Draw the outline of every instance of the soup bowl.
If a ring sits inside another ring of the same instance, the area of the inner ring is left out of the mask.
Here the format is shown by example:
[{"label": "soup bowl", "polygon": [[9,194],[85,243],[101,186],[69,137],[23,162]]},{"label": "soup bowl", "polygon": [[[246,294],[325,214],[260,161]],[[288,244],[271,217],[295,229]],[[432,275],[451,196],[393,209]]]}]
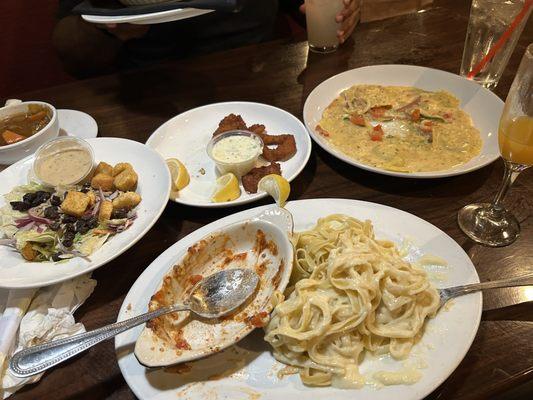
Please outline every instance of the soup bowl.
[{"label": "soup bowl", "polygon": [[51,120],[48,124],[33,135],[21,141],[8,145],[0,146],[0,164],[11,164],[34,153],[40,146],[49,140],[59,135],[59,124],[57,110],[51,105],[45,102],[37,101],[29,101],[25,102],[15,102],[4,107],[0,108],[0,121],[16,114],[27,112],[30,105],[39,105],[50,110],[52,114]]}]

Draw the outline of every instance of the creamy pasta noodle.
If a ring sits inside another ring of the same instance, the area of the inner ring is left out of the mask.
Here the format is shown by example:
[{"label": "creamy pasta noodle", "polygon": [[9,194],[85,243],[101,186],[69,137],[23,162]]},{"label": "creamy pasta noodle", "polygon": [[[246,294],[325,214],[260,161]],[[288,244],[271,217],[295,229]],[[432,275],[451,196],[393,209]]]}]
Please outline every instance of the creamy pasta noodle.
[{"label": "creamy pasta noodle", "polygon": [[[425,272],[402,259],[393,242],[375,239],[372,224],[368,221],[363,222],[345,215],[331,215],[319,220],[316,226],[311,230],[295,234],[296,259],[293,272],[294,288],[284,301],[281,293],[266,330],[265,340],[273,346],[275,358],[281,362],[298,368],[302,382],[311,386],[329,386],[359,388],[366,382],[358,367],[367,351],[377,355],[389,353],[396,359],[403,359],[408,356],[413,345],[420,339],[426,319],[435,315],[438,309],[439,297],[436,289],[432,287]],[[399,377],[383,372],[389,382],[393,383],[414,383],[419,377]]]},{"label": "creamy pasta noodle", "polygon": [[413,87],[366,85],[356,85],[342,92],[325,110],[316,131],[333,147],[350,157],[368,165],[392,171],[407,172],[423,172],[445,170],[464,164],[480,153],[482,142],[479,132],[472,124],[470,116],[459,108],[459,100],[446,91],[432,92]]}]

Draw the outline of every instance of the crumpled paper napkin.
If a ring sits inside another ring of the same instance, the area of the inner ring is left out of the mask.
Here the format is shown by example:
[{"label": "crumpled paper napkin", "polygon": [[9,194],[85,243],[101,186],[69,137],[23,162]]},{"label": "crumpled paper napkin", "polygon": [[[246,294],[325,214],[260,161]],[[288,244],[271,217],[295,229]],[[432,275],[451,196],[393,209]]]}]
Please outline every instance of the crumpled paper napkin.
[{"label": "crumpled paper napkin", "polygon": [[0,378],[1,382],[0,391],[0,398],[5,399],[25,385],[36,382],[41,378],[42,374],[23,379],[15,377],[9,373],[8,366],[10,355],[24,348],[84,332],[85,328],[83,324],[75,322],[73,314],[85,301],[93,291],[97,282],[87,274],[59,284],[39,289],[0,290]]}]

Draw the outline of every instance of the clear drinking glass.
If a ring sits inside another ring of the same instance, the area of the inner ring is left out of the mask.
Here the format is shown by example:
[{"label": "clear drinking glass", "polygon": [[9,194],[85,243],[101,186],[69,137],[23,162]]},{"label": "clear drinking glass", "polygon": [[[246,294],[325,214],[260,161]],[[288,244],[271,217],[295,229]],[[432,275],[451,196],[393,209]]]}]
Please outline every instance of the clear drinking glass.
[{"label": "clear drinking glass", "polygon": [[497,194],[492,203],[481,203],[468,205],[459,211],[458,218],[459,225],[463,232],[473,240],[479,243],[490,246],[505,246],[515,241],[520,232],[520,227],[518,222],[511,212],[505,209],[503,202],[505,196],[513,182],[522,171],[533,165],[533,44],[530,44],[526,51],[507,97],[499,128],[499,148],[505,164],[505,171],[503,181]]},{"label": "clear drinking glass", "polygon": [[338,48],[339,42],[336,32],[340,29],[340,24],[336,22],[336,16],[344,7],[342,0],[305,0],[308,40],[309,46],[312,51],[323,53],[333,52]]},{"label": "clear drinking glass", "polygon": [[[531,0],[472,0],[469,22],[463,55],[460,73],[474,80],[490,90],[496,87],[528,19],[531,12]],[[494,56],[484,64],[484,58],[490,55],[494,51]]]}]

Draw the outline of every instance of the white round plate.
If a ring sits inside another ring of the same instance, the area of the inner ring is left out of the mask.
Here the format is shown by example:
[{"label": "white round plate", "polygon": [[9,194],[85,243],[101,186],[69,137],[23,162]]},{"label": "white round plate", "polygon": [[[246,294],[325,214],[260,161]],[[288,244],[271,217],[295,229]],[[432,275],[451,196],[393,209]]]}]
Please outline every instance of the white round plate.
[{"label": "white round plate", "polygon": [[[314,141],[326,151],[349,164],[359,167],[366,170],[387,175],[410,178],[437,178],[464,174],[481,168],[495,161],[500,155],[498,144],[498,132],[499,120],[503,110],[504,103],[498,96],[474,82],[460,76],[448,72],[424,67],[405,65],[378,65],[354,69],[334,76],[323,82],[312,91],[306,100],[303,113],[306,126]],[[320,121],[324,110],[343,91],[357,84],[371,84],[403,86],[411,86],[430,91],[445,90],[451,93],[460,100],[460,107],[471,116],[474,125],[480,132],[483,144],[480,154],[465,164],[447,170],[428,172],[407,173],[390,171],[364,164],[334,148],[316,132],[315,128]]]},{"label": "white round plate", "polygon": [[221,203],[212,203],[210,198],[215,187],[217,175],[215,164],[208,156],[206,150],[207,145],[222,119],[230,113],[241,115],[248,126],[255,124],[264,124],[268,133],[273,135],[286,134],[294,135],[297,147],[297,153],[289,160],[285,162],[280,162],[283,176],[289,181],[293,180],[304,168],[310,156],[311,150],[311,141],[304,125],[293,115],[281,109],[264,104],[247,102],[227,102],[207,105],[187,111],[171,119],[158,128],[145,143],[160,153],[165,159],[176,158],[185,165],[191,177],[191,183],[176,196],[171,195],[171,200],[191,206],[208,207],[218,208],[245,204],[267,196],[264,192],[252,194],[248,194],[241,185],[241,196],[233,201]]},{"label": "white round plate", "polygon": [[115,24],[126,23],[143,25],[146,24],[156,24],[163,23],[196,17],[205,14],[212,12],[214,10],[209,10],[189,8],[177,9],[138,15],[114,16],[107,16],[85,15],[80,16],[87,22],[98,24]]},{"label": "white round plate", "polygon": [[93,117],[88,114],[78,110],[62,109],[57,109],[60,129],[60,136],[72,136],[84,139],[94,138],[97,137],[98,127],[96,122]]},{"label": "white round plate", "polygon": [[[382,400],[399,399],[406,400],[423,398],[440,385],[460,363],[471,345],[479,325],[482,308],[482,298],[480,292],[454,299],[452,304],[428,322],[423,338],[413,349],[407,361],[427,363],[427,368],[421,370],[423,378],[415,384],[384,387],[380,389],[370,386],[357,390],[345,390],[333,388],[312,388],[304,386],[296,374],[279,379],[276,374],[283,366],[272,357],[269,347],[263,340],[264,332],[258,330],[227,350],[189,365],[192,369],[187,372],[188,367],[165,369],[147,369],[139,364],[133,353],[135,341],[143,328],[141,326],[116,336],[115,343],[119,366],[126,382],[139,399],[173,400],[179,398],[198,400],[210,398],[278,400],[291,399],[363,399]],[[341,213],[373,221],[377,238],[387,238],[401,245],[407,239],[408,261],[417,260],[423,253],[443,257],[450,265],[428,274],[437,287],[443,287],[479,282],[478,276],[472,263],[460,246],[442,231],[418,217],[387,206],[354,200],[334,199],[314,199],[289,202],[287,208],[294,214],[295,230],[310,229],[320,217],[335,213]],[[161,280],[180,253],[206,235],[229,224],[253,217],[269,206],[263,206],[231,215],[198,229],[172,246],[158,257],[140,276],[127,294],[119,313],[118,321],[146,312],[149,299],[159,286]],[[401,362],[386,359],[365,360],[360,367],[363,373],[378,369],[394,370]]]},{"label": "white round plate", "polygon": [[[170,176],[167,166],[159,154],[141,143],[129,140],[117,138],[96,138],[87,140],[93,149],[96,161],[105,161],[110,163],[127,162],[131,163],[139,176],[139,180],[137,192],[142,196],[142,200],[137,209],[138,217],[129,229],[113,237],[90,257],[91,262],[80,258],[74,258],[62,263],[34,263],[25,261],[19,253],[6,246],[0,246],[0,288],[20,288],[41,287],[57,283],[89,272],[107,263],[121,254],[142,238],[147,231],[154,225],[166,206],[170,189]],[[13,187],[27,183],[27,177],[33,161],[33,155],[14,164],[0,173],[0,208],[6,204],[2,194],[10,192]]]}]

